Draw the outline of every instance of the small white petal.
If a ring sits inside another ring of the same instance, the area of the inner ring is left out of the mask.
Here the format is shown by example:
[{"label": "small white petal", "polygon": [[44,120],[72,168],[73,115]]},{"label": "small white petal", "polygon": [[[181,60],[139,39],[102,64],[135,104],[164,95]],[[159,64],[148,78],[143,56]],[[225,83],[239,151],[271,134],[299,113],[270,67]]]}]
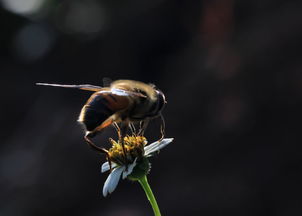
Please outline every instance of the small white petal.
[{"label": "small white petal", "polygon": [[136,162],[137,158],[135,158],[134,162],[128,166],[128,169],[123,172],[122,178],[125,179],[127,176],[131,174],[133,170],[136,165]]},{"label": "small white petal", "polygon": [[107,178],[104,184],[103,189],[103,196],[106,197],[108,193],[112,193],[115,189],[119,181],[120,177],[122,173],[125,169],[125,166],[120,167],[116,168],[115,168],[110,174]]},{"label": "small white petal", "polygon": [[160,141],[157,141],[149,145],[144,148],[145,152],[146,157],[147,156],[157,151],[158,151],[166,146],[173,141],[173,138],[167,138],[163,139],[163,140],[159,142]]},{"label": "small white petal", "polygon": [[[109,170],[110,170],[109,162],[106,162],[102,164],[101,172],[103,173]],[[116,166],[117,168],[117,164],[116,164],[112,162],[112,168],[113,170]]]}]

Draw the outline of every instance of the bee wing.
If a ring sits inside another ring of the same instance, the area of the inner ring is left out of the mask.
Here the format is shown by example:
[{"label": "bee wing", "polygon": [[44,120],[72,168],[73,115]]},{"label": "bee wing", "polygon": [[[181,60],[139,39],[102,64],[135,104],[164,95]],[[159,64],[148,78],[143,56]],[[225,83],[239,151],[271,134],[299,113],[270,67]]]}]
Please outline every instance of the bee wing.
[{"label": "bee wing", "polygon": [[89,84],[73,85],[65,85],[57,84],[41,83],[36,83],[36,85],[47,86],[57,87],[70,88],[75,88],[83,90],[92,91],[99,91],[103,89],[102,87],[98,86],[91,85]]},{"label": "bee wing", "polygon": [[120,96],[136,96],[146,98],[147,96],[137,92],[129,91],[121,89],[113,88],[109,89],[111,90],[103,90],[102,92],[102,90],[99,92],[104,93],[112,94]]},{"label": "bee wing", "polygon": [[90,85],[90,84],[72,85],[53,84],[45,83],[36,83],[36,85],[47,86],[56,87],[71,88],[75,88],[83,90],[99,92],[104,93],[112,94],[120,96],[136,96],[146,98],[147,96],[137,92],[114,88],[108,89],[110,88],[105,88],[98,86]]}]

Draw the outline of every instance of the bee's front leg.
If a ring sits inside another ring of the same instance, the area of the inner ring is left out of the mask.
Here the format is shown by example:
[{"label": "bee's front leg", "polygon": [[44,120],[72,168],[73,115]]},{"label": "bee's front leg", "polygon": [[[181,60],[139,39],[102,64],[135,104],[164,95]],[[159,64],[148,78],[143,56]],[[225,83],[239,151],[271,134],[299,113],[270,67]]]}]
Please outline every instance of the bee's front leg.
[{"label": "bee's front leg", "polygon": [[140,121],[140,126],[138,134],[140,136],[144,136],[144,133],[149,123],[149,119],[144,119],[146,120]]},{"label": "bee's front leg", "polygon": [[132,135],[137,136],[136,129],[134,123],[130,122],[129,124],[128,122],[128,127],[130,128]]},{"label": "bee's front leg", "polygon": [[161,142],[164,138],[165,134],[165,122],[164,118],[162,114],[160,114],[161,121],[162,123],[160,128],[161,132],[161,136],[160,140]]}]

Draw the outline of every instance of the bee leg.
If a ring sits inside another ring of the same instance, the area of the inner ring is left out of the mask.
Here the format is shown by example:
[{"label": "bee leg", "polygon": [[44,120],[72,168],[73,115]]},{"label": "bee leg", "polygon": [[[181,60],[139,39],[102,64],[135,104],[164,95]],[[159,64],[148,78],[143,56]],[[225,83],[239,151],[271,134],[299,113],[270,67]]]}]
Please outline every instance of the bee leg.
[{"label": "bee leg", "polygon": [[121,136],[121,132],[120,128],[116,122],[114,122],[113,125],[116,130],[118,134],[118,138],[120,141]]},{"label": "bee leg", "polygon": [[162,123],[160,128],[161,132],[161,137],[159,141],[162,141],[165,135],[165,122],[164,118],[162,114],[160,114],[160,116]]},{"label": "bee leg", "polygon": [[123,151],[125,163],[126,165],[126,171],[127,169],[127,162],[128,164],[127,158],[126,151],[124,143],[124,137],[126,136],[128,128],[128,124],[126,123],[121,123],[120,133],[119,142],[121,143]]},{"label": "bee leg", "polygon": [[102,148],[94,144],[91,139],[94,135],[93,133],[87,133],[84,137],[84,138],[86,142],[89,146],[90,147],[94,150],[98,152],[106,154],[106,158],[108,161],[110,169],[110,173],[112,170],[112,165],[110,157],[108,150],[107,150],[104,148]]},{"label": "bee leg", "polygon": [[127,130],[127,126],[128,124],[121,123],[121,124],[120,128],[119,126],[115,121],[113,124],[116,130],[117,130],[118,136],[118,144],[119,142],[122,146],[124,158],[124,163],[127,164],[126,150],[124,144],[124,137],[126,136]]},{"label": "bee leg", "polygon": [[129,123],[128,125],[131,131],[132,135],[136,136],[137,134],[136,133],[136,129],[133,123]]},{"label": "bee leg", "polygon": [[[123,142],[123,138],[125,134],[123,136],[122,131],[119,125],[115,122],[113,124],[118,134],[118,142],[121,143]],[[123,128],[123,125],[120,126]]]},{"label": "bee leg", "polygon": [[148,124],[149,124],[149,120],[147,118],[146,120],[140,121],[140,128],[138,134],[139,136],[143,136],[146,128],[147,128]]},{"label": "bee leg", "polygon": [[109,153],[107,153],[106,158],[109,164],[110,172],[111,174],[112,170],[112,164],[111,159]]}]

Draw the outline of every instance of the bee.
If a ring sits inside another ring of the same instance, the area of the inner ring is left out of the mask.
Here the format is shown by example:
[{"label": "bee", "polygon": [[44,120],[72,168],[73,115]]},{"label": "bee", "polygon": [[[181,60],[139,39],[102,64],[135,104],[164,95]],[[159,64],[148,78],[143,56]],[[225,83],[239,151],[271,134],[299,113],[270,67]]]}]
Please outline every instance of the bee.
[{"label": "bee", "polygon": [[[161,113],[166,103],[165,94],[154,86],[154,85],[132,80],[115,80],[107,87],[103,87],[86,84],[80,85],[66,85],[42,83],[37,83],[37,85],[80,89],[94,92],[90,97],[81,110],[78,120],[78,122],[84,126],[85,132],[84,138],[89,146],[98,151],[104,153],[108,156],[108,151],[105,149],[94,144],[91,139],[101,132],[110,125],[113,125],[118,131],[119,140],[123,143],[123,138],[126,134],[129,127],[133,133],[135,130],[134,124],[138,122],[140,126],[137,134],[142,136],[150,120],[155,118],[160,117],[162,121],[161,130],[161,140],[164,136],[165,124],[164,119]],[[123,145],[124,154],[125,153],[125,149]]]}]

